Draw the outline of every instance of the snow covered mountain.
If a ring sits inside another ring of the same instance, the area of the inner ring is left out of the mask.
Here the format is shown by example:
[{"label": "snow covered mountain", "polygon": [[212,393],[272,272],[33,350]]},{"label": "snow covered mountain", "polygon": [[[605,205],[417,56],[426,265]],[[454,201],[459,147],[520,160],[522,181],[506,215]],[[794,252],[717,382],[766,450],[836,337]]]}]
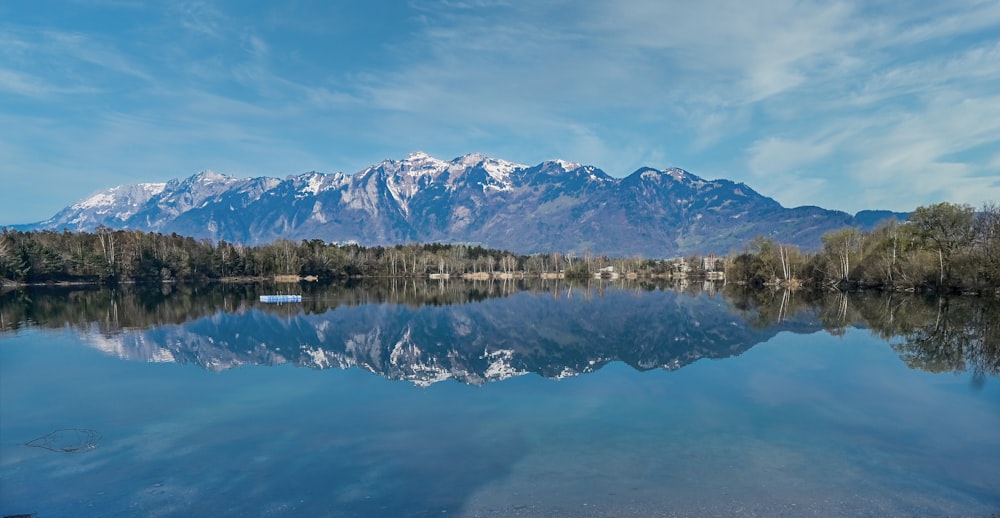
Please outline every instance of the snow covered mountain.
[{"label": "snow covered mountain", "polygon": [[403,160],[385,160],[352,175],[311,172],[282,179],[264,177],[243,179],[206,171],[181,181],[117,186],[64,209],[46,221],[26,226],[37,229],[93,230],[97,225],[186,235],[255,245],[281,238],[382,245],[412,242],[465,242],[524,253],[553,251],[605,253],[609,255],[663,257],[692,253],[727,252],[760,234],[810,249],[818,247],[822,233],[848,225],[872,226],[880,220],[869,213],[863,218],[816,207],[786,208],[746,186],[723,179],[708,181],[684,170],[643,168],[624,178],[615,178],[594,167],[555,159],[530,167],[472,153],[446,162],[416,151]]}]

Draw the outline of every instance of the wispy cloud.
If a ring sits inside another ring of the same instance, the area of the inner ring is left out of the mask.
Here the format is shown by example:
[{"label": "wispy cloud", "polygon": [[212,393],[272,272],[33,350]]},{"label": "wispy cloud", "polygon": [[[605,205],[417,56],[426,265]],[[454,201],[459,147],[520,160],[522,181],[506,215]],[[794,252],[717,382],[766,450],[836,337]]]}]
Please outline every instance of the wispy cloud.
[{"label": "wispy cloud", "polygon": [[853,210],[872,206],[907,210],[925,200],[1000,201],[998,162],[1000,55],[1000,4],[994,1],[887,3],[813,0],[666,2],[660,0],[519,2],[463,0],[400,3],[392,9],[360,3],[303,2],[268,5],[191,0],[161,4],[104,2],[72,4],[81,14],[98,5],[94,18],[18,24],[17,16],[0,23],[0,93],[0,107],[7,113],[0,141],[24,143],[15,160],[26,167],[34,160],[50,171],[69,166],[93,176],[112,169],[120,177],[137,174],[134,162],[158,175],[173,167],[175,175],[205,167],[252,175],[320,167],[356,171],[371,162],[421,149],[450,157],[475,150],[524,163],[559,157],[595,165],[621,176],[643,165],[684,167],[701,176],[724,176],[747,183],[787,205],[813,204]]},{"label": "wispy cloud", "polygon": [[96,93],[97,89],[82,87],[70,87],[52,84],[42,78],[18,71],[0,68],[0,90],[17,95],[36,98],[43,98],[58,94]]},{"label": "wispy cloud", "polygon": [[985,31],[988,35],[993,34],[1000,23],[1000,5],[990,0],[959,0],[951,2],[920,2],[916,5],[890,5],[888,12],[884,13],[878,26],[882,30],[876,35],[888,45],[916,45],[941,39],[978,33]]},{"label": "wispy cloud", "polygon": [[195,34],[216,39],[224,39],[228,31],[226,17],[221,10],[216,8],[211,2],[200,0],[178,2],[171,4],[169,9],[172,15],[176,17],[179,26]]},{"label": "wispy cloud", "polygon": [[120,74],[150,81],[151,76],[135,59],[128,57],[121,51],[111,45],[97,41],[93,37],[80,34],[54,31],[46,31],[41,34],[40,50],[51,56],[64,56]]},{"label": "wispy cloud", "polygon": [[107,90],[123,76],[149,82],[152,77],[138,62],[113,46],[82,34],[52,30],[32,31],[18,29],[7,31],[0,39],[1,51],[7,62],[0,79],[0,87],[19,95],[49,97],[55,94],[92,94]]}]

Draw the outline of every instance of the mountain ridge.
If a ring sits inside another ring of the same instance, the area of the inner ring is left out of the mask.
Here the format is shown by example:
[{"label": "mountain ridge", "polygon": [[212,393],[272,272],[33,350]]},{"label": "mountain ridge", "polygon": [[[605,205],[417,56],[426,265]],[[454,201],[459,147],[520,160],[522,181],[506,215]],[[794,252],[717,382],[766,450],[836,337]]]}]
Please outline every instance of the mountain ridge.
[{"label": "mountain ridge", "polygon": [[788,208],[746,185],[725,179],[707,180],[683,169],[643,167],[619,179],[594,166],[559,160],[549,160],[530,166],[472,153],[447,161],[417,151],[400,160],[385,159],[354,174],[309,172],[280,178],[269,177],[241,178],[206,170],[181,180],[115,186],[69,206],[45,221],[15,227],[22,229],[91,231],[100,226],[177,234],[254,245],[281,239],[320,239],[330,242],[388,245],[412,242],[462,242],[526,253],[546,252],[601,253],[610,255],[663,257],[699,253],[726,253],[760,234],[808,249],[819,248],[823,232],[852,225],[870,229],[887,218],[906,214],[872,210],[855,215],[811,206]]}]

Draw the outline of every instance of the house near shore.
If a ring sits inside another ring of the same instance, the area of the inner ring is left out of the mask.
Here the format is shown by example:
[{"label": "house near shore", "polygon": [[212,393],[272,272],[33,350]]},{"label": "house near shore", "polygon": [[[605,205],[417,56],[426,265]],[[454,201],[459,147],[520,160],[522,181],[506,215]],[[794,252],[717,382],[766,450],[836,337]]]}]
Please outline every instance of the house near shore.
[{"label": "house near shore", "polygon": [[610,265],[605,267],[599,268],[597,272],[594,273],[594,279],[618,279],[621,275],[615,271],[614,266]]}]

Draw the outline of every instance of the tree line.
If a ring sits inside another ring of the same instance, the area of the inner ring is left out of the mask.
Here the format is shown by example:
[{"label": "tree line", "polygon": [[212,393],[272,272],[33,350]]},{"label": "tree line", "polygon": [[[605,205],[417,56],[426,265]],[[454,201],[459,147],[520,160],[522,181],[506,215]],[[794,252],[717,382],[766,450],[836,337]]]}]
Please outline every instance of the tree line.
[{"label": "tree line", "polygon": [[54,282],[93,282],[97,283],[195,281],[235,278],[272,278],[280,275],[311,276],[320,281],[360,277],[425,277],[430,274],[463,275],[481,273],[524,274],[533,275],[560,272],[568,276],[586,276],[604,266],[614,264],[622,271],[669,272],[670,264],[640,258],[616,259],[589,254],[578,256],[560,253],[525,255],[468,244],[409,244],[393,246],[364,246],[356,244],[331,244],[317,239],[300,241],[282,240],[258,246],[245,246],[224,241],[198,240],[186,236],[99,227],[93,232],[0,230],[0,282],[31,284]]},{"label": "tree line", "polygon": [[369,247],[356,244],[331,244],[320,240],[280,241],[252,247],[224,241],[198,240],[185,236],[99,227],[93,232],[0,230],[0,283],[90,282],[95,283],[197,281],[231,278],[272,278],[277,275],[310,276],[322,281],[362,277],[424,277],[431,274],[465,275],[482,273],[539,276],[558,273],[568,278],[588,278],[610,266],[618,275],[651,276],[697,274],[724,269],[727,281],[755,285],[904,288],[943,291],[1000,288],[1000,206],[990,203],[977,212],[972,206],[944,203],[917,208],[905,222],[891,220],[867,233],[850,226],[824,234],[819,252],[805,252],[774,237],[756,237],[741,250],[719,258],[691,256],[683,259],[610,258],[605,255],[558,253],[524,255],[470,244],[414,244]]},{"label": "tree line", "polygon": [[770,237],[756,237],[740,253],[732,254],[726,268],[727,280],[754,285],[766,285],[851,288],[868,287],[944,292],[993,290],[1000,289],[1000,205],[987,202],[978,212],[973,206],[948,203],[939,204],[918,207],[905,221],[888,220],[870,232],[848,227],[829,232],[822,236],[822,249],[814,253],[804,253],[797,248]]}]

